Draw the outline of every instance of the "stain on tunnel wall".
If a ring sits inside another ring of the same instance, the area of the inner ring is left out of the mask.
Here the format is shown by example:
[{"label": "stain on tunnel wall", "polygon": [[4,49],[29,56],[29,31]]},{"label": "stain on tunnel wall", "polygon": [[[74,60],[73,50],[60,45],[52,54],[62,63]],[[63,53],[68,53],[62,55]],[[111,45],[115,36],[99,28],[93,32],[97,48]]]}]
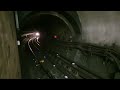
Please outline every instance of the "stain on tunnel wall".
[{"label": "stain on tunnel wall", "polygon": [[16,37],[15,22],[14,17],[14,13],[11,11],[0,11],[0,79],[17,79],[21,78],[20,66],[19,59],[18,50]]}]

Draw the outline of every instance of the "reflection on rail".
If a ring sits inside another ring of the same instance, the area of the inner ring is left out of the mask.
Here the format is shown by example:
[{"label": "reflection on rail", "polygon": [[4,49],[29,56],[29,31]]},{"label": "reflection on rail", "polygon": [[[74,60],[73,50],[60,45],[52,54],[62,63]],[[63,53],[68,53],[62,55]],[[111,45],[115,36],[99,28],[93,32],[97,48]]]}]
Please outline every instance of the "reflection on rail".
[{"label": "reflection on rail", "polygon": [[[105,78],[100,76],[94,72],[91,71],[81,65],[79,65],[76,63],[75,63],[71,60],[68,59],[68,58],[61,54],[57,51],[54,50],[58,50],[55,48],[64,48],[62,47],[69,48],[73,48],[81,51],[86,54],[95,55],[100,56],[98,57],[103,57],[107,58],[112,62],[114,63],[114,61],[120,70],[120,56],[119,52],[117,52],[114,50],[110,48],[103,47],[97,46],[90,44],[74,42],[55,41],[53,45],[51,45],[51,48],[46,48],[44,52],[45,56],[46,54],[45,62],[43,63],[39,63],[40,66],[49,78],[50,79],[60,79],[64,78],[75,79],[105,79]],[[40,42],[36,39],[32,39],[32,43],[30,44],[34,44],[30,46],[34,46],[35,47],[30,47],[31,49],[33,48],[35,49],[36,47],[37,52],[35,52],[32,50],[33,51],[35,55],[34,55],[37,61],[39,62],[39,58],[37,53],[41,51],[39,50],[40,46]],[[72,62],[73,63],[75,64],[73,66]],[[58,76],[55,75],[59,74],[58,75]],[[30,40],[28,41],[30,42]],[[55,49],[52,49],[53,48]]]}]

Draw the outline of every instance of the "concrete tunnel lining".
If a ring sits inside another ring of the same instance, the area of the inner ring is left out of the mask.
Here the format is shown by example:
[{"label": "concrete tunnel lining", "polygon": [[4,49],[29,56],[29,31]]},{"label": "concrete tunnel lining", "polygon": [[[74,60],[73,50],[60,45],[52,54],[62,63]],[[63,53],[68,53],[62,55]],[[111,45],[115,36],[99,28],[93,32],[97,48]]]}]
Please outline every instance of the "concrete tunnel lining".
[{"label": "concrete tunnel lining", "polygon": [[[78,63],[78,56],[75,57],[76,54],[76,51],[74,49],[73,52],[69,53],[68,57],[69,57],[70,59],[72,59]],[[28,26],[28,27],[26,27],[28,29],[28,28],[31,28],[32,26],[31,26],[33,23],[37,21],[34,21],[35,18],[33,18],[33,21],[32,18],[31,19],[30,18],[28,18],[29,20],[28,21],[26,20],[26,22],[28,22],[26,25],[24,24],[25,26]],[[97,65],[93,61],[92,64],[89,65]],[[94,70],[94,68],[91,68],[92,66],[90,66],[91,70],[93,70],[96,71],[97,69]],[[101,74],[101,72],[99,73],[104,76],[107,77],[107,74],[105,75],[104,74]],[[35,26],[33,25],[33,27],[35,27],[38,26],[39,27],[39,24]],[[61,51],[61,53],[63,52],[63,54],[67,55],[64,53],[64,50],[63,51]],[[55,32],[56,29],[54,29],[53,31],[50,32]],[[99,64],[103,64],[99,62]],[[36,19],[39,19],[36,17]],[[50,21],[53,21],[49,19]],[[24,29],[24,26],[23,26],[23,29]],[[31,24],[29,22],[31,22]],[[85,62],[85,64],[87,63]],[[39,18],[39,15],[38,15]],[[41,20],[44,21],[44,20]],[[90,57],[89,57],[90,60]],[[99,60],[102,61],[102,60]],[[91,63],[91,62],[88,62]],[[99,71],[100,71],[100,68]],[[55,20],[53,22],[54,22]],[[73,54],[73,53],[75,53]],[[83,64],[83,62],[82,63]],[[105,71],[105,72],[107,72]],[[32,17],[32,16],[31,17]],[[53,17],[53,16],[52,16]],[[24,20],[23,20],[24,21]],[[39,21],[40,21],[40,20]],[[38,22],[37,22],[38,23]],[[51,23],[50,23],[51,24]],[[61,25],[62,25],[62,24]],[[63,25],[64,26],[64,25]],[[21,27],[22,27],[22,26]],[[30,26],[30,27],[29,26]],[[60,31],[60,30],[59,30]],[[77,58],[77,59],[76,59]],[[92,58],[91,58],[92,59]],[[86,65],[87,66],[87,65]],[[102,69],[101,69],[102,70]]]},{"label": "concrete tunnel lining", "polygon": [[19,56],[17,44],[16,41],[17,43],[16,34],[16,30],[14,17],[14,13],[11,11],[0,11],[0,51],[1,49],[0,54],[0,79],[20,79],[21,77],[21,72],[19,60]]}]

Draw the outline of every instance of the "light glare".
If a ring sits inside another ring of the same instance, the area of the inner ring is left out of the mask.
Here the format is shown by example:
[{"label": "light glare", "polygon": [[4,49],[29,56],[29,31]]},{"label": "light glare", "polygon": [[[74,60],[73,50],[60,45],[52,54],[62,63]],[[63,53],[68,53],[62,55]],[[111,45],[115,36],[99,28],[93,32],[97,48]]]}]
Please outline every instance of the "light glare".
[{"label": "light glare", "polygon": [[40,34],[38,32],[34,35],[39,36]]}]

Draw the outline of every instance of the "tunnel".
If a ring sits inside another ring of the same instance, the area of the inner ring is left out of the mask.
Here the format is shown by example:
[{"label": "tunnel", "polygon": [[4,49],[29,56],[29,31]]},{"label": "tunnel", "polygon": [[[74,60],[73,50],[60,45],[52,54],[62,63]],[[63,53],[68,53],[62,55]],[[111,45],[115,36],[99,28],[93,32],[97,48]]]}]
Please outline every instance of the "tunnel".
[{"label": "tunnel", "polygon": [[[24,17],[20,16],[19,19],[20,17],[19,21],[20,19],[20,27],[23,31],[26,30],[31,31],[27,29],[30,28],[28,29],[37,28],[35,29],[39,28],[39,30],[43,30],[44,32],[48,32],[53,35],[53,34],[58,33],[58,35],[61,33],[63,33],[63,34],[67,32],[68,34],[72,36],[75,41],[75,37],[78,36],[80,36],[81,30],[81,26],[77,13],[73,12],[76,14],[70,15],[68,11],[68,13],[66,12],[52,12],[48,11],[50,12],[32,12],[29,14],[25,16],[24,15],[23,13],[23,15]],[[59,38],[63,38],[64,35],[61,34],[61,37]],[[76,19],[73,18],[75,17]]]},{"label": "tunnel", "polygon": [[1,11],[0,14],[0,79],[120,79],[120,49],[119,32],[120,24],[119,26],[120,20],[120,11]]},{"label": "tunnel", "polygon": [[[108,50],[106,47],[102,47],[95,45],[94,45],[87,43],[83,43],[81,39],[82,27],[81,21],[80,20],[76,11],[18,11],[19,30],[19,34],[18,38],[21,42],[21,46],[19,48],[20,58],[21,68],[22,78],[25,79],[105,79],[114,78],[114,76],[115,72],[119,71],[119,65],[117,59],[113,60],[110,58],[106,58],[107,54],[109,57],[116,58],[114,57],[120,58],[118,54],[112,49],[111,48],[108,52],[104,52]],[[98,63],[96,60],[100,62],[99,63],[100,68],[106,68],[107,65],[108,67],[107,68],[113,68],[107,72],[103,70],[104,73],[100,73],[102,72],[97,70],[99,67],[95,65],[98,65],[92,63],[94,62]],[[90,66],[86,65],[86,62],[90,64]],[[108,63],[104,65],[103,63]],[[93,67],[98,67],[97,69]]]},{"label": "tunnel", "polygon": [[[56,49],[57,52],[59,52],[55,47],[55,42],[60,41],[72,41],[76,40],[76,36],[80,36],[81,28],[79,27],[81,27],[79,23],[81,22],[76,22],[77,19],[78,21],[78,17],[76,12],[72,12],[74,13],[75,13],[75,14],[71,16],[69,13],[65,12],[52,12],[48,11],[50,12],[32,12],[25,16],[24,16],[26,12],[21,14],[21,12],[18,12],[21,34],[23,34],[33,32],[39,32],[40,34],[39,43],[40,41],[40,52],[44,53],[45,56],[46,54],[47,53],[43,51],[47,51],[48,54],[48,51],[52,51],[52,50]],[[39,55],[34,57],[38,59],[39,56],[39,58],[43,57]],[[29,49],[26,43],[26,47],[29,53]],[[61,46],[57,46],[57,48],[61,48]],[[37,51],[34,49],[36,48],[32,48],[36,51],[34,51],[35,52]],[[76,17],[76,19],[72,18],[75,17]],[[28,63],[30,62],[26,62],[26,64]],[[21,62],[24,63],[25,65],[25,62]],[[71,19],[66,19],[69,18]]]}]

